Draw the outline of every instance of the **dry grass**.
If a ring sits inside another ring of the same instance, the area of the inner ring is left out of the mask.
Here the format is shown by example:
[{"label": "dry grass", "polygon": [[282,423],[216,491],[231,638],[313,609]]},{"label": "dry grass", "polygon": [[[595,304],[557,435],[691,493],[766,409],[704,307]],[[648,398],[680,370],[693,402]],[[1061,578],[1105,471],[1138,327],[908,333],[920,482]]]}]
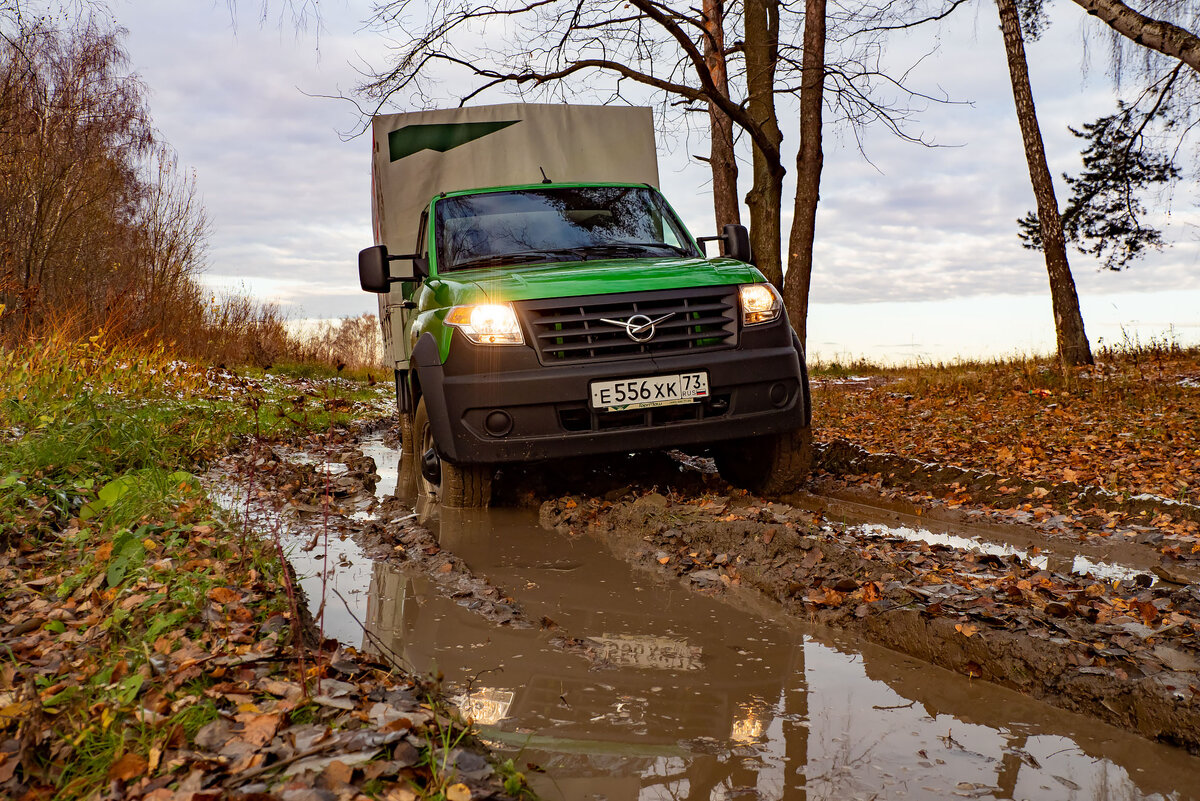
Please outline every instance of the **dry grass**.
[{"label": "dry grass", "polygon": [[1017,359],[995,363],[974,362],[857,371],[883,379],[867,385],[815,380],[815,424],[820,440],[845,439],[870,449],[1035,479],[1093,484],[1119,492],[1148,493],[1200,504],[1200,348],[1183,348],[1170,342],[1100,351],[1095,368],[1064,371],[1051,359]]}]

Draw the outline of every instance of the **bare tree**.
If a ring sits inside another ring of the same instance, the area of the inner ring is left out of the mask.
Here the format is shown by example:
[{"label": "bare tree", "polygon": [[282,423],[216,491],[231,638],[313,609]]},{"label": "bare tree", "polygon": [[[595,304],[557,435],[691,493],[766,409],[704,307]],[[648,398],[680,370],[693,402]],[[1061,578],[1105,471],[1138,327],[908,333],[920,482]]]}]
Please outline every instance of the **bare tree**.
[{"label": "bare tree", "polygon": [[[1083,168],[1079,174],[1063,176],[1072,192],[1062,212],[1065,237],[1082,253],[1101,257],[1104,266],[1115,271],[1125,268],[1149,249],[1161,249],[1166,242],[1161,232],[1144,218],[1147,211],[1142,198],[1150,190],[1169,186],[1184,176],[1179,155],[1188,147],[1200,120],[1200,38],[1185,26],[1200,27],[1200,3],[1195,0],[1144,0],[1138,12],[1119,0],[1074,0],[1078,5],[1109,24],[1111,51],[1110,71],[1118,94],[1117,111],[1069,130],[1087,143],[1081,153]],[[1019,221],[1021,237],[1027,247],[1042,248],[1039,216],[1031,212]],[[1157,199],[1170,206],[1171,194],[1160,192]],[[1037,11],[1041,0],[1029,0],[1027,7]]]},{"label": "bare tree", "polygon": [[[738,192],[738,168],[736,159],[733,121],[716,104],[708,103],[710,151],[708,162],[712,171],[715,221],[718,231],[724,224],[741,222]],[[718,93],[729,97],[729,83],[725,33],[726,16],[724,0],[703,0],[702,17],[704,28],[704,58]]]},{"label": "bare tree", "polygon": [[[776,0],[703,0],[702,9],[656,0],[603,0],[589,4],[562,0],[508,0],[423,7],[414,0],[392,0],[379,8],[374,22],[398,42],[389,68],[373,76],[360,90],[380,108],[397,95],[418,106],[431,105],[430,86],[450,68],[465,72],[475,87],[458,99],[463,104],[492,89],[506,89],[522,95],[563,96],[571,83],[587,78],[589,90],[610,102],[643,102],[647,94],[659,97],[664,115],[675,111],[708,113],[717,223],[734,221],[736,174],[722,149],[737,131],[750,148],[754,178],[745,200],[750,212],[751,237],[758,265],[768,280],[786,289],[781,230],[783,178],[782,134],[776,104],[780,95],[804,95],[804,58],[790,36],[805,18],[794,5]],[[902,136],[909,106],[877,100],[874,89],[883,84],[894,97],[931,101],[883,73],[879,61],[887,16],[923,7],[923,0],[891,0],[840,13],[837,56],[820,68],[808,69],[810,109],[819,113],[823,102],[853,126],[880,121]],[[798,331],[803,331],[813,244],[789,249],[787,280],[803,290],[790,293],[789,315]],[[810,154],[820,150],[819,139],[812,134],[802,170],[815,166]],[[804,221],[791,240],[812,236],[814,227]],[[828,76],[830,95],[813,94],[814,80],[822,85]],[[819,186],[819,168],[805,179],[807,187]],[[956,7],[967,0],[937,0],[938,7]],[[503,37],[480,35],[499,26]],[[813,190],[802,203],[815,203],[818,193]],[[629,91],[630,84],[641,87],[644,94]],[[861,36],[852,35],[855,25],[863,27]],[[610,76],[606,85],[597,76]]]},{"label": "bare tree", "polygon": [[[1170,20],[1158,19],[1139,12],[1120,0],[1072,0],[1078,5],[1107,24],[1118,34],[1142,46],[1183,62],[1196,71],[1200,71],[1200,37]],[[1194,4],[1182,0],[1172,0],[1162,5],[1164,12],[1178,14]]]},{"label": "bare tree", "polygon": [[1037,119],[1029,77],[1020,18],[1015,0],[996,0],[1005,47],[1017,117],[1022,137],[1032,186],[1037,203],[1041,242],[1044,250],[1056,327],[1058,353],[1061,363],[1070,366],[1091,364],[1093,360],[1079,307],[1077,292],[1068,262],[1060,212],[1046,158],[1043,141]]},{"label": "bare tree", "polygon": [[0,265],[0,333],[9,337],[33,335],[46,326],[68,320],[82,333],[103,326],[118,333],[153,333],[164,339],[202,328],[208,311],[205,296],[194,276],[201,266],[209,227],[193,179],[184,177],[168,147],[155,139],[141,81],[129,71],[121,40],[124,32],[83,13],[75,22],[12,13],[0,18]]},{"label": "bare tree", "polygon": [[148,181],[141,195],[135,218],[138,235],[140,258],[136,290],[136,305],[142,315],[139,327],[165,332],[191,321],[179,319],[180,313],[190,311],[189,297],[195,290],[195,274],[203,263],[210,231],[208,216],[199,199],[195,175],[186,175],[180,171],[175,155],[167,146],[159,145],[148,163]]},{"label": "bare tree", "polygon": [[9,308],[20,309],[27,330],[39,315],[60,305],[68,296],[79,300],[91,312],[97,312],[106,301],[95,270],[71,270],[89,257],[103,264],[107,249],[119,249],[129,221],[128,216],[137,188],[136,161],[151,148],[152,136],[139,82],[125,73],[125,55],[117,43],[118,32],[105,31],[90,22],[66,36],[41,27],[27,28],[11,39],[0,56],[6,84],[12,85],[5,137],[5,196],[0,217],[0,235],[8,244],[9,278],[16,282],[22,302]]},{"label": "bare tree", "polygon": [[821,175],[823,169],[822,128],[823,93],[825,80],[826,0],[806,0],[800,116],[800,145],[797,157],[797,187],[792,228],[789,240],[789,279],[784,289],[784,298],[801,342],[807,344],[807,319]]}]

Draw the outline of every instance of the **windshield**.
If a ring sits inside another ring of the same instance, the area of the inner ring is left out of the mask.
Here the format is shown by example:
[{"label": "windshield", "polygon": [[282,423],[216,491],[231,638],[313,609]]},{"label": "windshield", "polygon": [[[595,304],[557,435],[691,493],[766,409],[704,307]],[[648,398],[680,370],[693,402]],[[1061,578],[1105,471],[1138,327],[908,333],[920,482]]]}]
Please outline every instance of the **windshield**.
[{"label": "windshield", "polygon": [[643,187],[550,187],[445,198],[436,203],[438,269],[443,270],[537,262],[654,256],[699,256],[679,222],[656,191]]}]

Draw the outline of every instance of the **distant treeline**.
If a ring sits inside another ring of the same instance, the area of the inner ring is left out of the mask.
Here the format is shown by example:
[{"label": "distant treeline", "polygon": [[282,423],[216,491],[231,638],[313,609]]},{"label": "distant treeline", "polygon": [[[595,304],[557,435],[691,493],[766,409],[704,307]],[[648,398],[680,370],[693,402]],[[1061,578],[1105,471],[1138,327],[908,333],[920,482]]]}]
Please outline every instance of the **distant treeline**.
[{"label": "distant treeline", "polygon": [[359,339],[332,326],[323,330],[329,342],[317,344],[311,331],[299,337],[290,334],[279,308],[242,296],[214,297],[199,281],[211,225],[198,195],[195,177],[180,169],[173,152],[152,127],[145,84],[130,70],[122,39],[125,31],[88,15],[36,16],[0,0],[0,343],[14,343],[65,328],[74,336],[89,336],[103,329],[108,340],[144,340],[167,344],[184,356],[216,363],[267,363],[319,354],[333,363],[350,360],[333,352],[332,341]]}]

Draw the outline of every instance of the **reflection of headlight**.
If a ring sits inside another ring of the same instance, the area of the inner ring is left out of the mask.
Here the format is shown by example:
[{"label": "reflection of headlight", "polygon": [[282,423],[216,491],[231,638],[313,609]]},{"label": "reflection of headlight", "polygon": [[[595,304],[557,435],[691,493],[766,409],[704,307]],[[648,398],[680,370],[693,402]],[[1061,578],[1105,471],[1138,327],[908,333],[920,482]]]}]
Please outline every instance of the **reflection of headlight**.
[{"label": "reflection of headlight", "polygon": [[757,704],[740,704],[738,712],[741,716],[735,719],[732,724],[730,738],[733,742],[741,744],[750,744],[761,741],[765,732],[770,716],[763,713]]},{"label": "reflection of headlight", "polygon": [[507,305],[482,304],[484,305],[459,306],[452,308],[445,318],[445,324],[457,327],[475,344],[523,344],[523,338],[517,317],[512,307]]},{"label": "reflection of headlight", "polygon": [[778,318],[783,307],[782,299],[771,284],[762,283],[744,285],[740,287],[740,299],[742,311],[743,325],[752,325],[770,322]]}]

